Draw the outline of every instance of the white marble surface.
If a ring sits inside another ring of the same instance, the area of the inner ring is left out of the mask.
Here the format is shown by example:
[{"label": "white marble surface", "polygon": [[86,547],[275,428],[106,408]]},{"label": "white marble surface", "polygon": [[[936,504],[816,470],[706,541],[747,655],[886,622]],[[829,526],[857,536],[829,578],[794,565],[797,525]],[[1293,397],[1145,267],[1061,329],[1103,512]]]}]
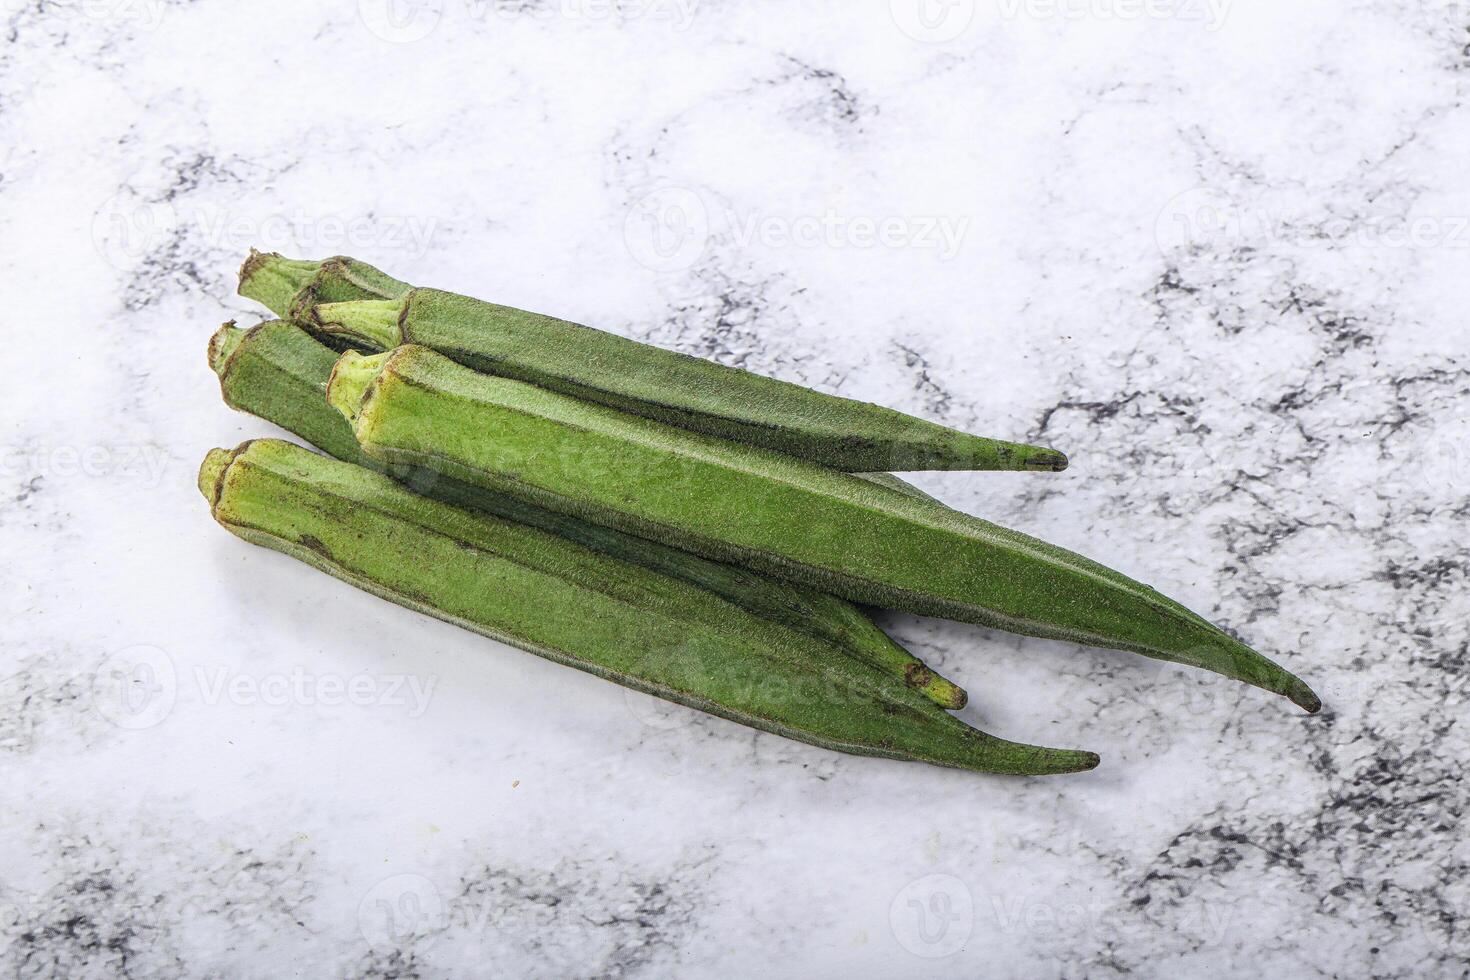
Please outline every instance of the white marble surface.
[{"label": "white marble surface", "polygon": [[[292,3],[281,0],[8,0],[0,65],[0,251],[7,372],[1,391],[0,964],[19,977],[544,976],[1464,976],[1470,966],[1466,703],[1470,205],[1469,4],[1431,0],[898,0],[854,4],[717,0]],[[382,603],[217,529],[192,484],[203,452],[271,429],[221,406],[203,344],[220,320],[259,313],[232,293],[235,264],[251,244],[307,256],[354,252],[408,279],[483,294],[967,427],[1055,443],[1074,459],[1062,476],[947,474],[919,481],[958,506],[1052,539],[1142,577],[1240,632],[1315,684],[1329,705],[1319,718],[1220,678],[1135,658],[897,615],[883,623],[973,692],[966,717],[998,734],[1100,751],[1096,773],[1039,780],[990,778],[822,752],[659,703]]]}]

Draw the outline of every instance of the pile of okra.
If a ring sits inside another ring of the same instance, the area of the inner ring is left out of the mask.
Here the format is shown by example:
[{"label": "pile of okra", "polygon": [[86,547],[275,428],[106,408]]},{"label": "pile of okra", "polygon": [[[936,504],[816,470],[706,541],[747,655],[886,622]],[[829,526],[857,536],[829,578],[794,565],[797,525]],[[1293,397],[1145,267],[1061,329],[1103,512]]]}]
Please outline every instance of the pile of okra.
[{"label": "pile of okra", "polygon": [[877,628],[863,607],[907,611],[1196,666],[1284,696],[1311,713],[1321,704],[1306,684],[1209,621],[1145,585],[1080,555],[950,508],[891,474],[911,470],[1062,470],[1068,459],[1056,450],[973,435],[894,411],[647,345],[613,333],[403,281],[351,257],[306,262],[253,251],[240,271],[240,291],[276,316],[248,330],[227,323],[209,341],[208,356],[227,404],[277,424],[313,448],[267,437],[207,453],[198,482],[217,522],[243,539],[290,555],[385,599],[632,688],[763,730],[834,750],[987,772],[1030,775],[1084,771],[1098,765],[1094,752],[1013,743],[968,726],[954,714],[967,695]]}]

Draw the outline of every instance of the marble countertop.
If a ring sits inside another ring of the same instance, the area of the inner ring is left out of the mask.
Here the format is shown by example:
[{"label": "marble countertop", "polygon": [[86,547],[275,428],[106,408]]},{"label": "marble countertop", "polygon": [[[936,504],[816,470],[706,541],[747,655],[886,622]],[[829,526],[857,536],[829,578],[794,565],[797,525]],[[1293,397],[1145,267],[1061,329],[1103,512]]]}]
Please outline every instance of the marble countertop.
[{"label": "marble countertop", "polygon": [[[0,638],[0,961],[6,976],[1217,977],[1451,977],[1470,973],[1470,845],[1464,822],[1470,486],[1468,6],[1398,0],[875,0],[858,4],[706,0],[365,0],[328,5],[210,0],[8,0],[0,70],[0,257],[8,370],[0,394]],[[193,485],[204,452],[272,429],[222,406],[203,348],[219,321],[261,314],[233,293],[234,268],[251,245],[309,257],[351,252],[408,279],[474,293],[979,431],[1057,445],[1074,461],[1064,475],[926,474],[915,480],[954,505],[1075,549],[1142,578],[1234,630],[1315,685],[1327,706],[1317,718],[1223,678],[1138,658],[894,614],[881,623],[973,694],[964,717],[998,735],[1101,752],[1095,773],[1028,781],[836,755],[664,704],[392,606],[220,531]]]}]

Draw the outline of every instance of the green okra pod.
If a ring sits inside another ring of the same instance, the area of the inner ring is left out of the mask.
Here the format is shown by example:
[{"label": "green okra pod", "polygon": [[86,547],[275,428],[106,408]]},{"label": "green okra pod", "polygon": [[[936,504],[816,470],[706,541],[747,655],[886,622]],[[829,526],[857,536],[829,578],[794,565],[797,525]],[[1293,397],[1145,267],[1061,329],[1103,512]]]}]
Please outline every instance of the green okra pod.
[{"label": "green okra pod", "polygon": [[356,347],[385,350],[407,343],[426,345],[476,370],[509,377],[676,426],[782,452],[845,471],[921,470],[1062,470],[1067,458],[1055,450],[976,436],[872,404],[839,397],[550,317],[434,289],[412,288],[363,263],[341,257],[318,264],[253,253],[241,271],[241,292],[325,336],[342,338]]},{"label": "green okra pod", "polygon": [[[740,567],[708,561],[690,553],[444,477],[422,468],[399,466],[389,473],[418,491],[452,503],[546,530],[600,551],[700,585],[755,614],[831,642],[904,681],[944,707],[959,708],[966,704],[965,692],[898,645],[851,603],[827,594],[764,576]],[[325,388],[338,355],[293,324],[271,320],[247,331],[228,323],[209,340],[209,362],[219,379],[225,403],[279,425],[338,458],[381,469],[383,465],[363,454],[345,418],[325,402]]]},{"label": "green okra pod", "polygon": [[360,447],[379,460],[430,467],[457,479],[725,562],[732,562],[869,605],[953,618],[1020,633],[1124,650],[1207,669],[1286,696],[1310,712],[1321,704],[1305,683],[1188,609],[1127,576],[1058,547],[926,500],[781,454],[682,430],[515,381],[470,370],[425,347],[406,346],[380,355],[343,354],[328,385],[328,398],[352,423]]},{"label": "green okra pod", "polygon": [[416,494],[383,475],[277,440],[254,440],[232,451],[212,449],[200,470],[199,485],[218,523],[247,541],[282,552],[380,597],[615,682],[773,733],[841,751],[997,773],[1044,774],[1090,770],[1098,758],[1090,752],[1051,749],[1008,742],[971,728],[919,694],[836,647],[751,614],[703,589],[531,527],[461,509]]}]

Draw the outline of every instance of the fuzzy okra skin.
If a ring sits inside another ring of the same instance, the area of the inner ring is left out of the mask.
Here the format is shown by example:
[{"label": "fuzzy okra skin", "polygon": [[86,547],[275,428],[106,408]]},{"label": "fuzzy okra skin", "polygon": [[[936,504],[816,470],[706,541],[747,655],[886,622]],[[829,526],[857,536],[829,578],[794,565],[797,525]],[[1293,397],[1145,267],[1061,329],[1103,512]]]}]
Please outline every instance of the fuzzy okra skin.
[{"label": "fuzzy okra skin", "polygon": [[[917,689],[941,706],[958,710],[966,704],[966,692],[906,651],[848,601],[730,565],[708,561],[689,553],[460,482],[423,468],[397,467],[390,474],[417,491],[451,503],[546,530],[586,546],[702,586],[757,615],[833,643]],[[209,360],[227,404],[280,425],[337,458],[381,469],[383,465],[363,454],[345,418],[327,403],[324,390],[338,355],[298,327],[283,321],[267,321],[247,331],[227,323],[209,341]]]},{"label": "fuzzy okra skin", "polygon": [[412,290],[412,286],[396,279],[367,264],[346,256],[338,256],[319,261],[287,259],[278,253],[263,253],[252,249],[239,272],[239,294],[263,304],[281,319],[291,319],[292,308],[308,301],[325,303],[372,299],[402,299]]},{"label": "fuzzy okra skin", "polygon": [[1286,696],[1310,712],[1321,704],[1304,682],[1173,600],[1111,569],[1060,548],[927,500],[784,455],[692,433],[507,379],[474,372],[424,347],[406,346],[381,355],[343,354],[328,385],[328,399],[352,422],[360,447],[379,460],[430,467],[458,479],[722,561],[736,563],[861,603],[956,619],[1019,633],[1129,651],[1210,670]]},{"label": "fuzzy okra skin", "polygon": [[416,494],[381,474],[277,440],[255,440],[230,450],[211,450],[200,469],[199,485],[217,522],[247,541],[283,552],[377,596],[615,682],[763,730],[835,750],[995,773],[1042,774],[1082,771],[1096,766],[1095,754],[1010,743],[971,728],[919,694],[834,646],[759,618],[703,589],[533,528],[457,508]]},{"label": "fuzzy okra skin", "polygon": [[241,270],[241,293],[264,302],[279,315],[361,348],[389,349],[407,343],[426,345],[476,370],[520,380],[676,426],[783,452],[849,472],[896,470],[1064,470],[1066,455],[1051,449],[979,437],[872,404],[831,395],[565,321],[440,290],[411,287],[357,260],[340,257],[319,264],[254,253]]}]

